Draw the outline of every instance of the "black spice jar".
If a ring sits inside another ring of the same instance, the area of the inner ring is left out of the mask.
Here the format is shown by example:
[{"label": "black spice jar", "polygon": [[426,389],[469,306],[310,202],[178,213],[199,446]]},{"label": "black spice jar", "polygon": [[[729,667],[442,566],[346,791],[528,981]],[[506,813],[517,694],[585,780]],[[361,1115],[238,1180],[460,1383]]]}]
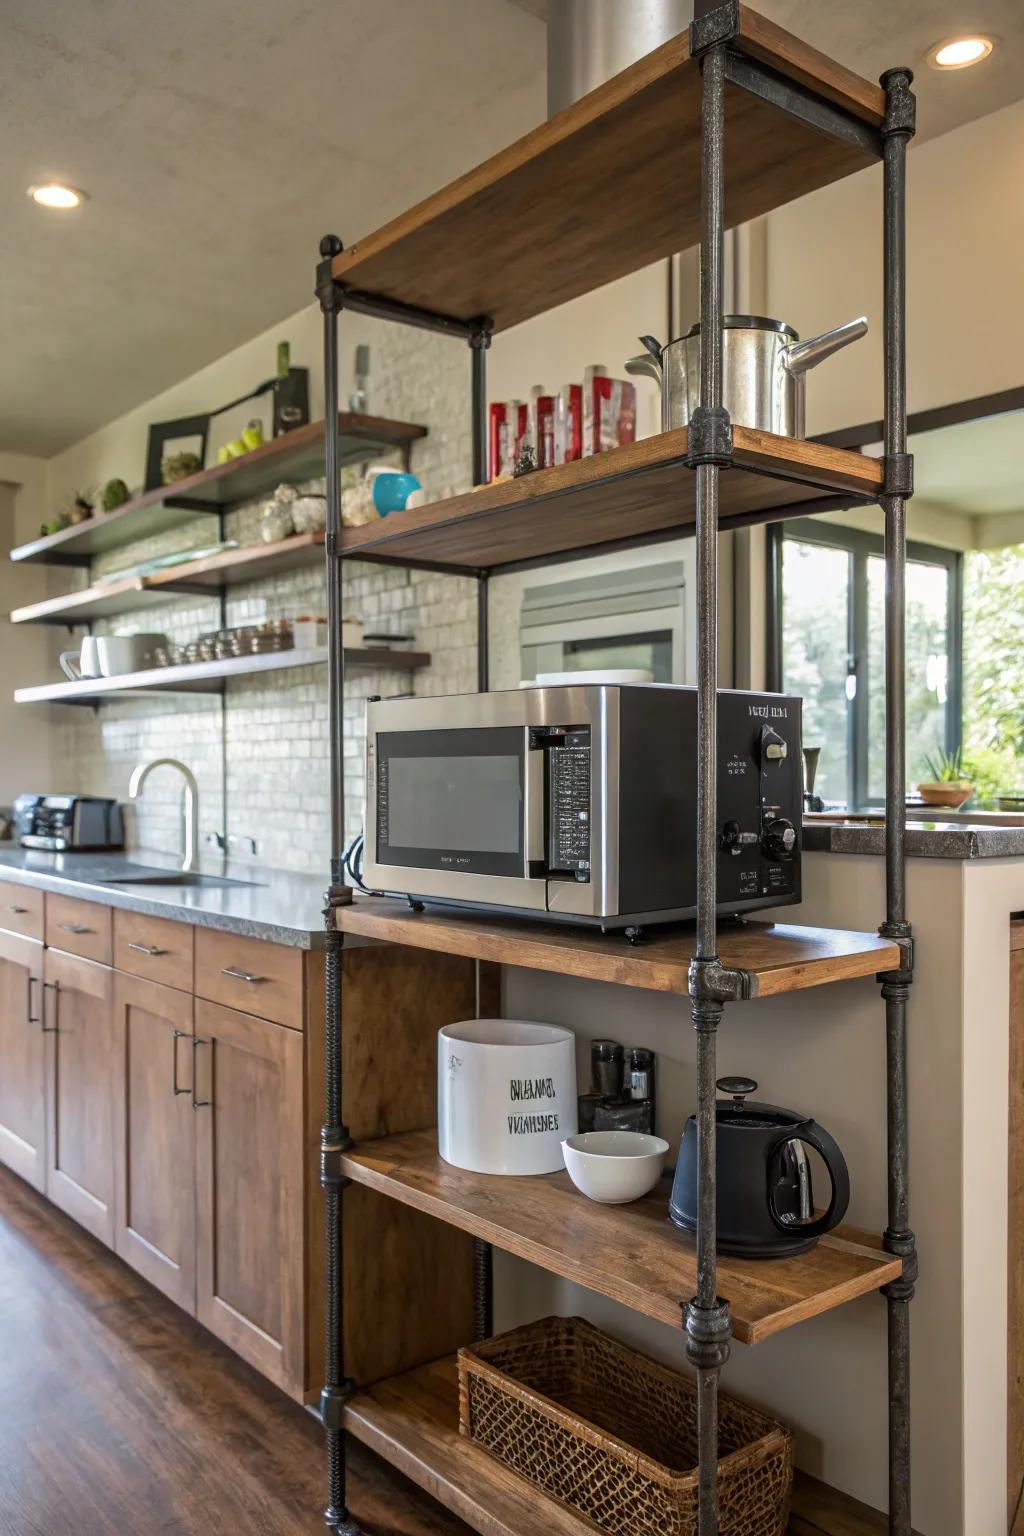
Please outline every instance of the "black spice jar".
[{"label": "black spice jar", "polygon": [[[752,1079],[721,1078],[716,1087],[733,1098],[716,1102],[718,1252],[730,1256],[776,1258],[803,1253],[844,1218],[849,1202],[850,1188],[847,1164],[835,1140],[811,1118],[770,1104],[746,1101],[758,1086]],[[669,1215],[677,1227],[695,1233],[698,1202],[696,1117],[691,1115],[685,1127],[674,1178]],[[832,1185],[830,1202],[823,1216],[815,1216],[812,1182],[805,1146],[813,1147],[824,1160]]]}]

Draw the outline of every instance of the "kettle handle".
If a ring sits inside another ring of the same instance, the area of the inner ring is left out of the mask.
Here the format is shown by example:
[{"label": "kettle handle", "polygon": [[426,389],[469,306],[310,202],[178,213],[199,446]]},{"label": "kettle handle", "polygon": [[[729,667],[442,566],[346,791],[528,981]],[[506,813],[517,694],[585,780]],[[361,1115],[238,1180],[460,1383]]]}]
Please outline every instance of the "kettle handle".
[{"label": "kettle handle", "polygon": [[[789,1236],[799,1235],[804,1238],[817,1238],[829,1232],[841,1222],[848,1208],[850,1195],[849,1170],[843,1154],[832,1136],[813,1120],[809,1120],[779,1137],[769,1150],[767,1163],[768,1169],[768,1208],[773,1221],[780,1231]],[[775,1199],[775,1189],[779,1179],[773,1173],[784,1146],[793,1141],[801,1141],[815,1149],[824,1161],[831,1180],[832,1191],[830,1203],[824,1215],[811,1221],[796,1223],[784,1221],[778,1211]]]}]

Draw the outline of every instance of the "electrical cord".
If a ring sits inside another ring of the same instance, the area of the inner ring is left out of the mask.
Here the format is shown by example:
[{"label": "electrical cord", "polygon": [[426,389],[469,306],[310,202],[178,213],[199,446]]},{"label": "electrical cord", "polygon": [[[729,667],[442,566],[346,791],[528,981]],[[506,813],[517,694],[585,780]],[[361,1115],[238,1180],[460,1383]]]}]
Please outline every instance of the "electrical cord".
[{"label": "electrical cord", "polygon": [[362,875],[364,851],[364,834],[360,832],[354,836],[346,848],[343,856],[342,863],[343,870],[358,889],[366,894],[375,895],[385,894],[373,890],[365,884]]},{"label": "electrical cord", "polygon": [[342,869],[359,891],[371,896],[409,901],[419,911],[415,898],[406,893],[377,890],[366,885],[362,877],[365,841],[364,834],[360,832],[354,836],[346,848],[342,858]]}]

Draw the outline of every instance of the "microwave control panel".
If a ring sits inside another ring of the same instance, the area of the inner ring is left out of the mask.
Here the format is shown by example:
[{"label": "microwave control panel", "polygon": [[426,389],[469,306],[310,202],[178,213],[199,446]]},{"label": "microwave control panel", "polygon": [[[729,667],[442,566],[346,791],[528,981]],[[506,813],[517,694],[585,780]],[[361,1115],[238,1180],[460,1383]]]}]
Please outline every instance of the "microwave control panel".
[{"label": "microwave control panel", "polygon": [[549,729],[531,733],[531,748],[545,750],[547,798],[546,836],[547,872],[549,876],[574,879],[580,882],[589,881],[591,864],[591,752],[589,728]]}]

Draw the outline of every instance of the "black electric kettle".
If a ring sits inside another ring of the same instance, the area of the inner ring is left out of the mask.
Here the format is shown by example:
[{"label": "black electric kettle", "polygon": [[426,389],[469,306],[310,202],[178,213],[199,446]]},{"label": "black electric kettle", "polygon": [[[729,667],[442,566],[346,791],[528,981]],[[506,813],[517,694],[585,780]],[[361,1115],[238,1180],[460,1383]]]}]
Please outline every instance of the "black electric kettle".
[{"label": "black electric kettle", "polygon": [[[733,1097],[716,1103],[718,1250],[725,1255],[772,1258],[790,1256],[806,1251],[843,1219],[849,1203],[850,1186],[847,1164],[835,1140],[812,1119],[776,1106],[746,1100],[759,1086],[749,1078],[729,1077],[718,1080],[717,1089]],[[674,1177],[669,1213],[672,1221],[686,1231],[695,1232],[698,1203],[696,1116],[691,1116],[685,1127]],[[824,1160],[831,1179],[831,1199],[824,1215],[815,1216],[811,1173],[805,1145],[813,1147]]]}]

